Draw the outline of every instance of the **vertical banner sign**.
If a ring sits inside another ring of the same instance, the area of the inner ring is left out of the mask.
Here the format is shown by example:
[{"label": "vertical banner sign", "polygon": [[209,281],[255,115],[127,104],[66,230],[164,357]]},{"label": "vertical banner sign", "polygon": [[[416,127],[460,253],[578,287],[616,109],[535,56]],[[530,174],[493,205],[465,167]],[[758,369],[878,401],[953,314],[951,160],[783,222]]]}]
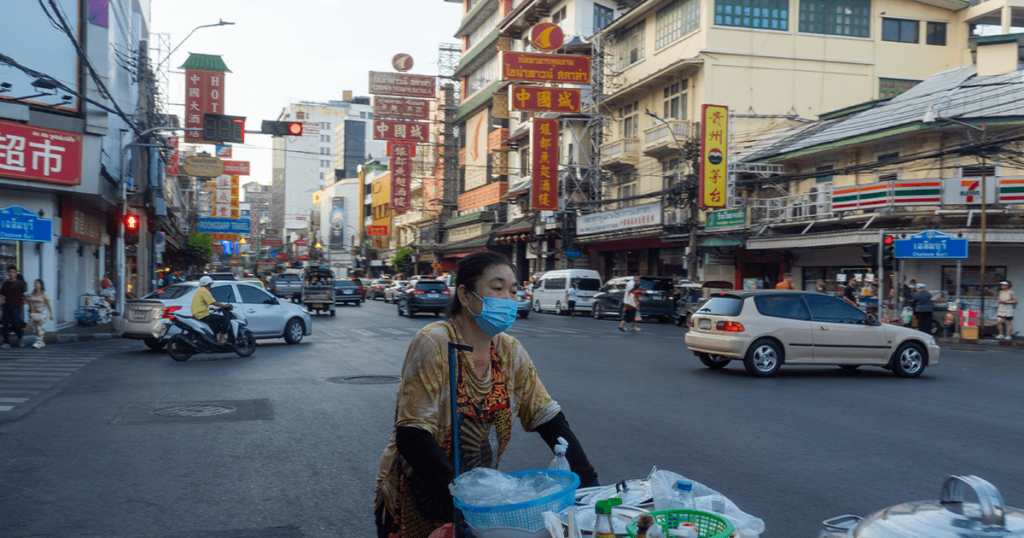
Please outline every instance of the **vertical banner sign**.
[{"label": "vertical banner sign", "polygon": [[396,215],[401,215],[409,210],[411,201],[412,151],[411,144],[395,143],[392,148],[393,156],[391,162],[392,187],[391,192],[391,207]]},{"label": "vertical banner sign", "polygon": [[340,248],[344,246],[345,225],[344,218],[344,197],[334,197],[332,200],[332,207],[330,217],[330,223],[331,229],[329,242],[331,246]]},{"label": "vertical banner sign", "polygon": [[230,200],[230,218],[234,219],[238,219],[240,215],[239,201],[240,197],[240,178],[236,175],[231,175]]},{"label": "vertical banner sign", "polygon": [[231,186],[232,188],[231,176],[223,175],[216,178],[216,190],[214,191],[213,202],[212,215],[217,218],[231,218]]},{"label": "vertical banner sign", "polygon": [[728,108],[724,106],[707,104],[702,106],[701,123],[701,156],[699,194],[700,207],[725,207],[727,184]]},{"label": "vertical banner sign", "polygon": [[165,168],[165,175],[180,175],[179,166],[179,137],[174,137],[170,139],[169,145],[174,147],[171,157]]},{"label": "vertical banner sign", "polygon": [[558,210],[558,160],[559,120],[534,118],[532,122],[530,134],[532,169],[532,188],[531,207],[535,210]]},{"label": "vertical banner sign", "polygon": [[[224,114],[224,96],[225,74],[228,70],[219,56],[200,54],[191,54],[182,66],[185,70],[186,85],[185,116],[185,128],[203,128],[203,113]],[[187,132],[185,136],[187,143],[204,143],[202,139],[203,135],[202,130]]]}]

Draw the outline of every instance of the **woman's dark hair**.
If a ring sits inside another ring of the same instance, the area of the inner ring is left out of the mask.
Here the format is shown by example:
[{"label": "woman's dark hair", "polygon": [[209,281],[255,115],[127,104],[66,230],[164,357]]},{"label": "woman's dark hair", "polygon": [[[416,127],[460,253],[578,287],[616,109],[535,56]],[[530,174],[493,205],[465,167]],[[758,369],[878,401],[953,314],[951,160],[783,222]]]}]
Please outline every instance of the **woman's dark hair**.
[{"label": "woman's dark hair", "polygon": [[39,283],[40,287],[41,290],[45,292],[45,286],[42,280],[41,279],[37,279],[33,282],[35,283]]},{"label": "woman's dark hair", "polygon": [[[489,251],[470,254],[458,263],[455,280],[460,285],[466,286],[468,290],[474,291],[477,284],[487,270],[495,265],[504,265],[509,267],[516,276],[516,269],[505,255]],[[452,319],[461,313],[463,307],[458,299],[457,293],[453,293],[446,306],[445,312],[448,319]],[[515,282],[519,281],[514,277]]]},{"label": "woman's dark hair", "polygon": [[13,264],[11,264],[6,267],[6,271],[14,270],[17,271],[17,267]]}]

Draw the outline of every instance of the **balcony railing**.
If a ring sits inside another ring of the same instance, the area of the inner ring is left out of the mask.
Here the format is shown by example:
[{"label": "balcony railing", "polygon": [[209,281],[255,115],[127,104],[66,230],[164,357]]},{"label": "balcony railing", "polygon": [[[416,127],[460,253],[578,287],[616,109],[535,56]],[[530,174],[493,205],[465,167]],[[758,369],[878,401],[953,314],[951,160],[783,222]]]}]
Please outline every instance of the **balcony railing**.
[{"label": "balcony railing", "polygon": [[658,158],[681,151],[680,144],[689,136],[689,122],[678,120],[669,120],[665,122],[656,122],[655,126],[644,131],[644,140],[643,153],[648,156]]},{"label": "balcony railing", "polygon": [[619,169],[629,167],[635,167],[639,161],[639,142],[637,139],[625,138],[601,146],[601,163],[605,168],[614,169]]},{"label": "balcony railing", "polygon": [[814,193],[807,193],[781,197],[761,199],[746,199],[746,205],[750,207],[752,222],[771,223],[786,221],[799,221],[814,220],[831,217],[833,193],[827,190]]}]

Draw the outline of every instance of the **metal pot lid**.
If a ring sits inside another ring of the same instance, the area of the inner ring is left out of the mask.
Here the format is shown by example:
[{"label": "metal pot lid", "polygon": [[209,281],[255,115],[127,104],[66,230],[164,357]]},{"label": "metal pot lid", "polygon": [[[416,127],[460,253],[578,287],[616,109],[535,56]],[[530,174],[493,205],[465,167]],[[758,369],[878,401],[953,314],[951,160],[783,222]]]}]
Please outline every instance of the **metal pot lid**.
[{"label": "metal pot lid", "polygon": [[[864,519],[850,531],[851,538],[1001,538],[1024,537],[1024,510],[1005,507],[1001,494],[994,485],[976,476],[950,476],[943,484],[939,501],[923,501],[906,503],[882,510]],[[964,502],[964,488],[972,489],[977,498],[977,503]]]}]

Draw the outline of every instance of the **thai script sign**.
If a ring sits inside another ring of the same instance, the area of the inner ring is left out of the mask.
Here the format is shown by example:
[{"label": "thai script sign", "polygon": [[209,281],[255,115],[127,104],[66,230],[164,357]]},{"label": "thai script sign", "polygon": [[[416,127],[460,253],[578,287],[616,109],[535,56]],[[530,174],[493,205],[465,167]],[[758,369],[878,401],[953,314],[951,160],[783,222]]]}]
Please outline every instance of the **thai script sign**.
[{"label": "thai script sign", "polygon": [[369,93],[376,95],[389,95],[405,97],[413,97],[435,99],[436,78],[433,76],[415,75],[395,73],[371,72],[369,74]]},{"label": "thai script sign", "polygon": [[16,205],[12,205],[0,210],[0,239],[31,242],[52,242],[52,220],[39,218],[37,213]]},{"label": "thai script sign", "polygon": [[898,259],[930,258],[935,259],[963,259],[968,257],[968,240],[933,230],[928,230],[911,236],[907,239],[895,239],[894,244],[894,257]]},{"label": "thai script sign", "polygon": [[729,209],[714,211],[708,211],[706,214],[706,223],[705,228],[708,230],[721,230],[737,228],[745,228],[747,219],[747,208],[737,208],[735,209]]},{"label": "thai script sign", "polygon": [[384,236],[388,235],[388,225],[373,225],[366,227],[366,234],[369,236]]},{"label": "thai script sign", "polygon": [[605,211],[577,217],[577,234],[581,235],[615,231],[632,228],[661,225],[662,219],[661,201],[610,211]]},{"label": "thai script sign", "polygon": [[83,138],[81,134],[0,121],[0,177],[5,177],[71,185],[81,185],[81,173]]},{"label": "thai script sign", "polygon": [[585,56],[516,52],[505,51],[500,53],[501,76],[502,80],[513,80],[531,82],[550,82],[580,84],[591,84],[591,59]]}]

